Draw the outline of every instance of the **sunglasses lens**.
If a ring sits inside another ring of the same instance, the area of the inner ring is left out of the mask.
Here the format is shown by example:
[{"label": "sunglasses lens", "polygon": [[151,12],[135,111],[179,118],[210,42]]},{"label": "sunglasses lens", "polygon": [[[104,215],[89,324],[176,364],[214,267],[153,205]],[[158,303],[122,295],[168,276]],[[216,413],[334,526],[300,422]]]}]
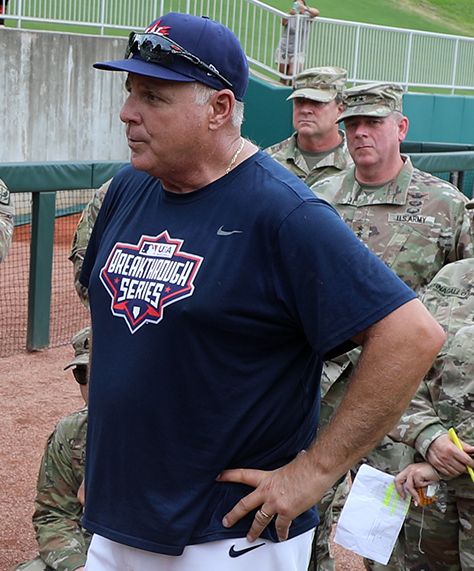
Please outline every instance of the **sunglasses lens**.
[{"label": "sunglasses lens", "polygon": [[161,36],[154,34],[139,34],[132,32],[129,37],[128,45],[125,54],[125,59],[128,59],[132,55],[138,54],[144,61],[155,63],[163,63],[169,61],[174,52],[171,42],[167,39]]},{"label": "sunglasses lens", "polygon": [[78,384],[82,385],[86,385],[87,383],[87,367],[83,366],[75,366],[72,371],[74,376],[74,377]]},{"label": "sunglasses lens", "polygon": [[169,43],[167,43],[165,39],[155,36],[150,38],[146,38],[140,45],[140,56],[147,61],[158,63],[162,63],[171,60],[172,49]]}]

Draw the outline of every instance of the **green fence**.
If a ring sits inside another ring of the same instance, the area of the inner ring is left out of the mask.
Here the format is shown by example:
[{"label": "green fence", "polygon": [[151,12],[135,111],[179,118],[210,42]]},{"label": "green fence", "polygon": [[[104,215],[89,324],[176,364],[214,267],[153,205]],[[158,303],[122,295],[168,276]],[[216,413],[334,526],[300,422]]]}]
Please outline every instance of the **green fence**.
[{"label": "green fence", "polygon": [[[4,180],[14,195],[16,209],[15,230],[11,251],[0,267],[0,357],[27,350],[36,350],[68,343],[73,334],[88,323],[89,318],[87,310],[82,306],[74,289],[72,264],[68,260],[72,237],[83,208],[92,197],[95,189],[115,174],[125,162],[112,162],[48,163],[17,163],[0,165],[0,178]],[[474,165],[474,145],[472,150],[455,150],[451,152],[441,152],[447,145],[412,143],[410,148],[412,160],[419,168],[441,175],[445,178],[457,178],[460,186],[467,196],[473,196]]]},{"label": "green fence", "polygon": [[82,306],[74,290],[72,265],[68,260],[71,240],[82,209],[92,197],[94,190],[111,177],[125,163],[117,162],[82,162],[78,163],[17,163],[0,165],[0,178],[4,180],[12,192],[16,206],[15,229],[12,247],[9,254],[0,269],[0,358],[26,349],[35,350],[67,343],[76,331],[88,323],[88,311]]},{"label": "green fence", "polygon": [[[470,146],[471,149],[450,149],[451,151],[460,150],[472,150],[474,143],[474,97],[470,96],[431,94],[406,92],[403,98],[403,111],[409,120],[408,138],[412,141],[439,141],[443,145],[460,144]],[[289,137],[293,130],[292,121],[292,101],[286,100],[293,90],[289,87],[271,84],[261,79],[252,76],[245,98],[245,119],[242,132],[263,148]],[[437,143],[425,143],[433,145]]]},{"label": "green fence", "polygon": [[407,141],[401,144],[402,152],[409,155],[414,165],[421,170],[433,173],[440,177],[451,182],[461,190],[466,196],[470,198],[474,196],[474,145],[469,145],[438,143],[414,142]]}]

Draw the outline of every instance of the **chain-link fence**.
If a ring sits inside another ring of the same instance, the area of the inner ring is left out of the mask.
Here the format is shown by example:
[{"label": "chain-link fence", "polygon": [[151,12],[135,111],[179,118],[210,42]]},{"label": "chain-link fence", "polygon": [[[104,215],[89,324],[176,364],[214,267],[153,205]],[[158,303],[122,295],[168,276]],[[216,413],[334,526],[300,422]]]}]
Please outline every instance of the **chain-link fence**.
[{"label": "chain-link fence", "polygon": [[[53,347],[68,343],[73,334],[88,323],[88,312],[82,305],[73,285],[73,267],[68,258],[72,237],[82,210],[92,196],[93,190],[57,191],[56,197],[51,284],[51,307],[49,317],[49,346]],[[25,350],[27,343],[29,291],[31,275],[30,270],[30,254],[32,238],[32,205],[30,193],[16,193],[14,197],[16,210],[16,223],[12,246],[6,259],[0,267],[0,358]]]}]

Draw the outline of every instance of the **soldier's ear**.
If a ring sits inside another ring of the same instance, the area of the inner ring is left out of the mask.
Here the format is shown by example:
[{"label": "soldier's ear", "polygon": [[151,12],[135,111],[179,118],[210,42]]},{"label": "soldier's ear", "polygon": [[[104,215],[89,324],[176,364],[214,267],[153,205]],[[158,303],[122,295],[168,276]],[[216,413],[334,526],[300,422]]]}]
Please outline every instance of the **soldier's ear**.
[{"label": "soldier's ear", "polygon": [[402,117],[399,121],[398,126],[398,139],[400,143],[405,140],[408,131],[409,125],[409,121],[407,117],[403,116]]}]

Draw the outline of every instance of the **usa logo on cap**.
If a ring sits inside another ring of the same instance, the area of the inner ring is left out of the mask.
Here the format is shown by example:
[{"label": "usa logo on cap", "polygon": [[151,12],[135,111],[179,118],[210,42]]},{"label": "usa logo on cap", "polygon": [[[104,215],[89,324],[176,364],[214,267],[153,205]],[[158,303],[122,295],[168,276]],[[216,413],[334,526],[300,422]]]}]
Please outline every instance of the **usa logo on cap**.
[{"label": "usa logo on cap", "polygon": [[154,33],[159,34],[164,36],[168,36],[169,34],[170,26],[162,26],[161,24],[161,20],[157,20],[157,21],[153,23],[148,27],[146,28],[144,33]]}]

